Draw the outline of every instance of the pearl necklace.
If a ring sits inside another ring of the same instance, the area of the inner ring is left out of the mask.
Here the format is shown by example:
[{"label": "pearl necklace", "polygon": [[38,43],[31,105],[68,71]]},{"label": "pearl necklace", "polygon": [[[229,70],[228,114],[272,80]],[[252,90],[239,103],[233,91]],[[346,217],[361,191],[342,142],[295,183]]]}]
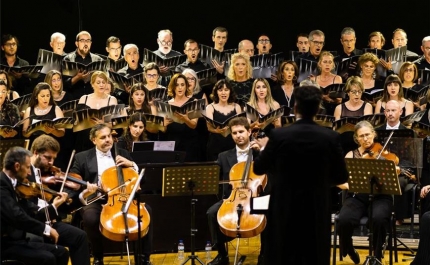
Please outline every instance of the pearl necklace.
[{"label": "pearl necklace", "polygon": [[43,114],[46,114],[49,110],[49,105],[47,108],[43,109],[42,109],[39,107],[34,108],[39,112]]}]

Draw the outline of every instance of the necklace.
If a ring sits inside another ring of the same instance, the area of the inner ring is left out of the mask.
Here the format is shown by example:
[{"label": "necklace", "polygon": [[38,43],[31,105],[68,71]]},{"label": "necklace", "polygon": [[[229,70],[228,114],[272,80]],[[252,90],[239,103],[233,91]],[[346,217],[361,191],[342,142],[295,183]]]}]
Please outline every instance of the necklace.
[{"label": "necklace", "polygon": [[[291,86],[293,85],[287,87],[287,85],[282,85],[281,87],[283,88],[286,100],[287,100],[287,107],[290,107],[290,103],[292,94],[293,92],[294,86]],[[289,91],[287,91],[288,88],[292,89]],[[290,95],[288,95],[288,92],[290,92]]]},{"label": "necklace", "polygon": [[43,114],[46,114],[49,110],[49,105],[47,108],[43,109],[42,109],[39,107],[35,107],[35,109],[39,112]]},{"label": "necklace", "polygon": [[[322,82],[326,82],[331,79],[332,75],[325,76],[321,75],[320,74],[320,79]],[[324,76],[324,80],[323,78]]]}]

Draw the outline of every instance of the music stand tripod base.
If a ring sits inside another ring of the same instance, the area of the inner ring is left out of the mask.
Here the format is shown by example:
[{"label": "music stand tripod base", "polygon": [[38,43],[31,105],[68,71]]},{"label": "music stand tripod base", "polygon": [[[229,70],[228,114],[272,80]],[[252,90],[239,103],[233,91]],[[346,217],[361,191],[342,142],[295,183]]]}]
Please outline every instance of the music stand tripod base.
[{"label": "music stand tripod base", "polygon": [[397,174],[396,164],[390,160],[386,160],[351,158],[347,158],[345,159],[349,177],[348,182],[350,192],[369,194],[369,254],[366,258],[366,260],[362,265],[373,265],[382,264],[373,254],[373,219],[372,215],[373,209],[373,198],[374,194],[378,194],[401,195],[401,190]]},{"label": "music stand tripod base", "polygon": [[198,200],[194,198],[194,195],[205,195],[218,194],[219,184],[219,176],[220,168],[216,163],[210,162],[212,163],[203,163],[185,166],[175,166],[163,168],[162,196],[191,196],[191,255],[181,264],[183,265],[190,261],[192,265],[195,265],[196,259],[200,264],[204,265],[205,263],[199,259],[197,255],[195,255],[195,234],[197,230],[195,227],[195,205]]}]

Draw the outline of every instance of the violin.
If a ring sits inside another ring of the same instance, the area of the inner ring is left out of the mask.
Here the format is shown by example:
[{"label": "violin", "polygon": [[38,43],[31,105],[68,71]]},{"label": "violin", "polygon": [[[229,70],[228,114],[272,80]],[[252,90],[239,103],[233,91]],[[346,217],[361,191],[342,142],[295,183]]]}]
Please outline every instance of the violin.
[{"label": "violin", "polygon": [[249,148],[247,161],[236,163],[231,169],[229,174],[230,180],[230,185],[232,185],[232,191],[229,198],[225,200],[218,211],[217,216],[218,223],[222,232],[229,237],[238,237],[247,238],[255,236],[261,233],[264,229],[266,225],[266,216],[262,214],[250,214],[251,209],[250,205],[252,197],[258,197],[263,190],[267,183],[267,175],[255,175],[253,172],[252,149]]},{"label": "violin", "polygon": [[396,166],[397,175],[398,175],[402,174],[408,178],[413,181],[416,181],[416,177],[412,172],[407,169],[401,168],[398,166],[399,162],[399,159],[396,154],[389,152],[385,150],[385,146],[383,146],[379,143],[375,143],[370,147],[372,148],[367,149],[363,155],[362,154],[362,158],[367,159],[380,159],[389,160],[394,162]]},{"label": "violin", "polygon": [[86,185],[86,182],[83,181],[81,176],[75,173],[71,173],[69,172],[65,177],[66,173],[62,172],[61,169],[55,166],[53,166],[47,171],[42,173],[42,182],[48,185],[52,184],[56,186],[61,184],[65,181],[64,185],[69,188],[76,191],[80,189],[82,185]]},{"label": "violin", "polygon": [[399,159],[396,154],[388,152],[380,143],[375,143],[370,147],[372,148],[367,149],[363,155],[362,158],[369,159],[379,159],[390,160],[394,162],[396,166],[399,164]]},{"label": "violin", "polygon": [[[130,240],[134,241],[139,239],[139,233],[141,237],[146,235],[149,229],[150,217],[148,212],[143,203],[139,205],[133,201],[130,205],[127,212],[122,211],[126,208],[127,203],[135,185],[140,185],[137,183],[138,177],[138,173],[131,168],[123,168],[120,166],[114,166],[105,170],[100,177],[102,189],[109,195],[108,202],[102,206],[102,210],[100,218],[100,231],[105,237],[114,241],[118,241],[122,242],[126,240]],[[117,145],[116,142],[114,145],[116,154],[118,154]],[[138,223],[142,218],[142,223],[138,231]],[[140,216],[137,215],[139,210]]]},{"label": "violin", "polygon": [[[16,191],[19,197],[27,199],[30,198],[37,197],[51,201],[54,196],[59,196],[58,192],[49,188],[45,185],[34,182],[29,182],[27,179],[26,182],[19,182],[16,187]],[[69,198],[66,200],[66,204],[70,205],[73,199]]]}]

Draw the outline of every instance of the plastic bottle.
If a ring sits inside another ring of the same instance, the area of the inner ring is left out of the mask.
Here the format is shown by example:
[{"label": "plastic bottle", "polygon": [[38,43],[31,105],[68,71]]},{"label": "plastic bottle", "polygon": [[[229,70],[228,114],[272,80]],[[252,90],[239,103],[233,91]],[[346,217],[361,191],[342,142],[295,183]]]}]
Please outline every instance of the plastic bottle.
[{"label": "plastic bottle", "polygon": [[208,240],[205,247],[205,255],[206,261],[210,261],[211,260],[211,256],[212,246],[210,241]]},{"label": "plastic bottle", "polygon": [[177,257],[178,261],[183,261],[185,259],[184,252],[185,247],[184,246],[183,240],[181,240],[183,239],[179,240],[178,247],[178,255]]}]

